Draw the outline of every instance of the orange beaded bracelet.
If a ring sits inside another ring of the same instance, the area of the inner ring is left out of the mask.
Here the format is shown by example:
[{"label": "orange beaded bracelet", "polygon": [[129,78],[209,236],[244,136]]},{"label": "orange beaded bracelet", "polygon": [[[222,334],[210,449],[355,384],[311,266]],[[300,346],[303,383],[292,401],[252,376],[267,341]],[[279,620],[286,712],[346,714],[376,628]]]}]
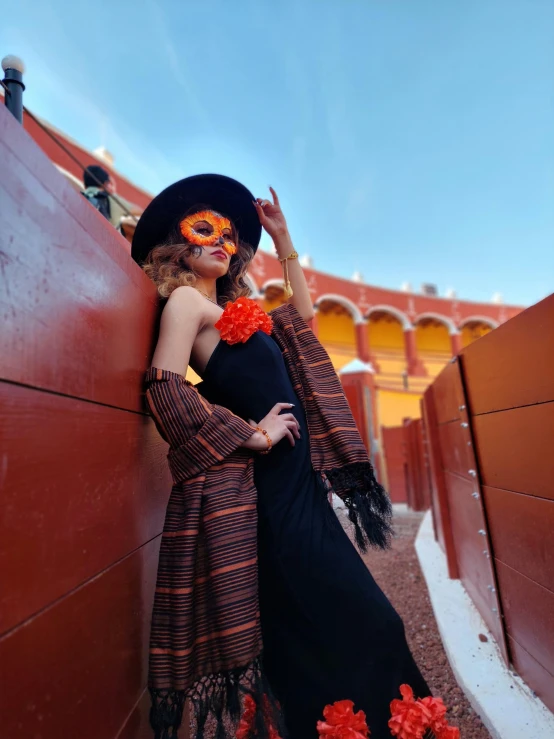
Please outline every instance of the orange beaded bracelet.
[{"label": "orange beaded bracelet", "polygon": [[259,453],[264,455],[267,454],[271,451],[272,447],[272,441],[268,433],[265,429],[263,429],[260,427],[256,427],[256,431],[257,431],[263,434],[266,439],[268,446],[267,450],[262,451]]}]

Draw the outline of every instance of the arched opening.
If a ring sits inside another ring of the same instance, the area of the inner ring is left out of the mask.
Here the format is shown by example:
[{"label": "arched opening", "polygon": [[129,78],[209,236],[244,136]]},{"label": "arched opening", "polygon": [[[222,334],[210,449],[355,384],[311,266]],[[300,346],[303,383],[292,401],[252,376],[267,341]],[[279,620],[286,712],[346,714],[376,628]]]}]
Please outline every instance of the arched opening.
[{"label": "arched opening", "polygon": [[284,286],[282,282],[275,281],[273,282],[266,283],[263,290],[263,309],[268,312],[282,305],[286,302],[284,291]]},{"label": "arched opening", "polygon": [[322,303],[326,302],[339,305],[351,316],[355,323],[359,323],[363,322],[362,314],[357,305],[346,297],[339,294],[325,293],[318,298],[317,303],[317,308]]},{"label": "arched opening", "polygon": [[452,348],[450,336],[451,328],[448,319],[430,315],[424,315],[417,319],[415,331],[416,350],[430,377],[436,377],[452,356]]},{"label": "arched opening", "polygon": [[323,298],[317,302],[317,314],[318,336],[320,341],[326,349],[337,371],[357,357],[357,345],[354,319],[350,311],[342,304],[331,298]]},{"label": "arched opening", "polygon": [[379,369],[379,374],[400,381],[406,369],[406,364],[404,334],[404,326],[400,316],[384,307],[372,310],[369,315],[367,327],[369,344],[371,354],[374,358]]},{"label": "arched opening", "polygon": [[471,320],[464,323],[461,330],[461,338],[462,348],[463,348],[489,333],[493,328],[490,324],[486,323],[479,319]]}]

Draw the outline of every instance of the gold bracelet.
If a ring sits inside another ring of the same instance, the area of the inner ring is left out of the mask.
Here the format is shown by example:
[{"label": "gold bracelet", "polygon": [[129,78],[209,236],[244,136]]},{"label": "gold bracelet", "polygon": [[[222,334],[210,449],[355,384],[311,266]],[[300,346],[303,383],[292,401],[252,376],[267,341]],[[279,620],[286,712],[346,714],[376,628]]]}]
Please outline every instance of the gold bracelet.
[{"label": "gold bracelet", "polygon": [[285,287],[284,289],[286,299],[292,297],[293,293],[288,274],[288,260],[297,259],[299,255],[294,249],[290,254],[282,258],[278,258],[278,261],[282,264],[283,268],[284,276]]},{"label": "gold bracelet", "polygon": [[263,429],[260,427],[256,427],[256,431],[257,431],[263,434],[266,439],[268,446],[267,450],[261,451],[260,454],[265,455],[269,453],[271,451],[272,447],[272,441],[268,433],[265,429]]}]

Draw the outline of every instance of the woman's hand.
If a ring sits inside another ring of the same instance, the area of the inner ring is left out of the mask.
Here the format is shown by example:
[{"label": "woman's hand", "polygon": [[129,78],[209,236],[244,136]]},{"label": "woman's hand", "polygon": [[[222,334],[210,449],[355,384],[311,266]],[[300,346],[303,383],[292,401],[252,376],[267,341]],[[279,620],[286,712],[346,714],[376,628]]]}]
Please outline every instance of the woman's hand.
[{"label": "woman's hand", "polygon": [[[281,261],[296,253],[288,231],[286,220],[280,206],[278,197],[275,191],[270,187],[273,198],[273,203],[267,200],[258,199],[254,202],[261,225],[272,238],[278,257]],[[287,260],[286,265],[292,293],[288,300],[297,310],[303,319],[308,322],[314,318],[314,312],[311,295],[308,289],[305,276],[297,258]]]},{"label": "woman's hand", "polygon": [[[264,429],[270,438],[273,446],[286,437],[293,447],[295,444],[295,440],[300,438],[299,426],[298,422],[292,413],[281,413],[281,411],[294,407],[289,403],[278,403],[271,410],[258,424],[250,419],[249,423],[254,429],[257,427]],[[254,451],[262,452],[268,450],[268,444],[266,436],[257,430],[244,444],[243,446]]]},{"label": "woman's hand", "polygon": [[261,225],[271,237],[276,242],[288,233],[288,229],[285,217],[281,209],[278,197],[274,189],[271,187],[269,188],[273,198],[273,204],[271,201],[258,198],[254,202]]}]

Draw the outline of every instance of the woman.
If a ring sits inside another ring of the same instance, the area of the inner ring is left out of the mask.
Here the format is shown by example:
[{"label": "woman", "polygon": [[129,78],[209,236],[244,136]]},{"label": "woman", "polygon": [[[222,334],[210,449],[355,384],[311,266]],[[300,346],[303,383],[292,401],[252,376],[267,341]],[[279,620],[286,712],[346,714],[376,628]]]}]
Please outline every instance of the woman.
[{"label": "woman", "polygon": [[[156,284],[165,302],[158,341],[147,378],[147,398],[158,428],[170,446],[169,461],[174,480],[161,547],[151,638],[150,685],[153,699],[152,722],[157,737],[176,736],[185,696],[192,698],[197,737],[208,735],[210,721],[217,737],[286,737],[308,739],[316,736],[316,725],[325,705],[346,698],[365,711],[373,739],[388,737],[389,704],[407,682],[420,698],[430,693],[408,650],[402,622],[373,579],[329,505],[327,494],[330,488],[346,502],[359,547],[388,545],[391,507],[383,488],[377,483],[332,364],[307,324],[313,317],[312,301],[275,192],[272,202],[256,199],[238,182],[218,175],[200,175],[177,182],[158,196],[141,216],[133,241],[133,255]],[[262,225],[273,240],[283,268],[288,302],[267,316],[248,298],[244,275],[260,239]],[[189,364],[204,380],[196,389],[183,379]]]}]

